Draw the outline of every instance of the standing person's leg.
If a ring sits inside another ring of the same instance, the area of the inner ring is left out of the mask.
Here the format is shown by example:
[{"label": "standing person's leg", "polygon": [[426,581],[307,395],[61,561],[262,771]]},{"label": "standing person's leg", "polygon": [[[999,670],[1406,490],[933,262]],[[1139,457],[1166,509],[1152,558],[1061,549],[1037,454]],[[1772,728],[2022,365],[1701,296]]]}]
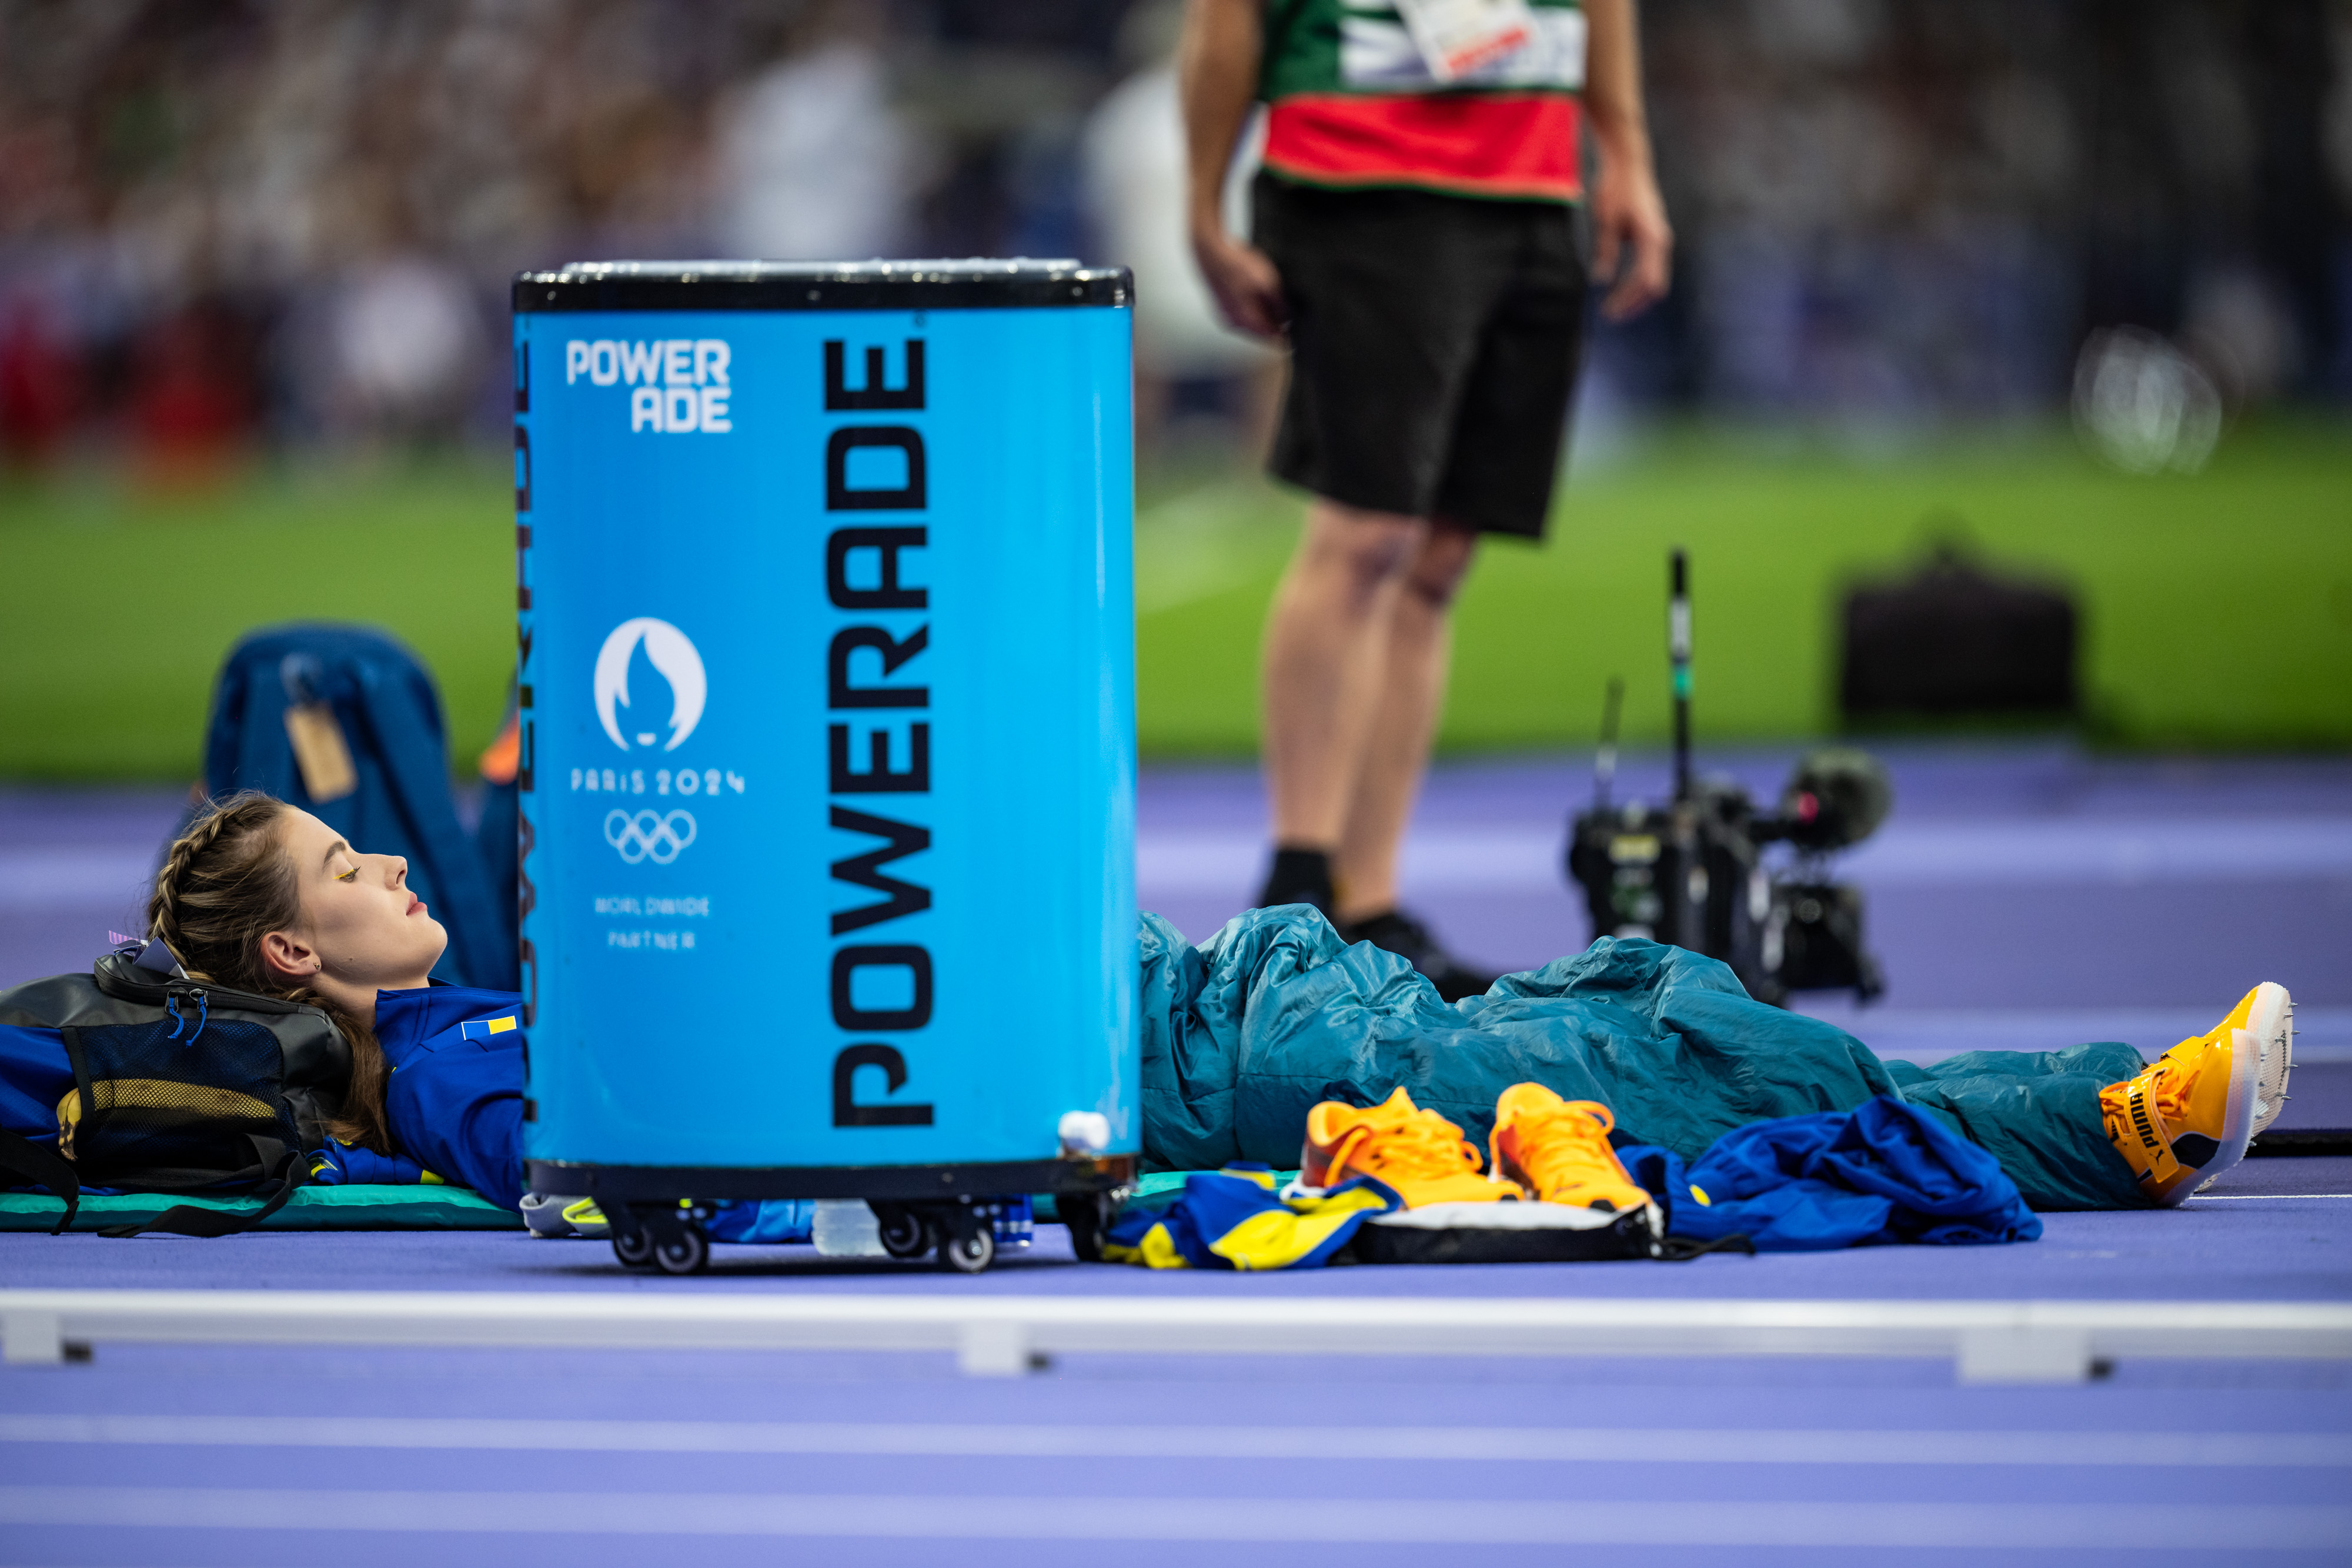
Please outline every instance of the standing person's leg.
[{"label": "standing person's leg", "polygon": [[1393,626],[1429,530],[1419,519],[1318,499],[1309,506],[1306,528],[1270,611],[1263,665],[1264,756],[1274,821],[1278,868],[1263,902],[1330,902],[1330,887],[1282,873],[1307,857],[1326,857],[1339,845],[1369,739],[1385,703]]},{"label": "standing person's leg", "polygon": [[1340,923],[1360,921],[1397,907],[1397,855],[1426,767],[1444,701],[1450,657],[1450,607],[1477,548],[1475,534],[1441,524],[1428,531],[1400,585],[1390,623],[1378,698],[1339,832],[1334,868]]},{"label": "standing person's leg", "polygon": [[1475,216],[1489,257],[1501,267],[1500,286],[1485,300],[1474,357],[1454,411],[1433,515],[1440,520],[1412,572],[1391,634],[1388,683],[1342,835],[1338,876],[1344,934],[1407,956],[1449,1000],[1486,991],[1495,977],[1453,956],[1429,929],[1399,907],[1395,860],[1435,733],[1445,685],[1451,603],[1484,533],[1540,540],[1549,511],[1580,352],[1586,282],[1566,210],[1532,205],[1484,212]]},{"label": "standing person's leg", "polygon": [[[1429,549],[1433,500],[1448,463],[1459,411],[1496,291],[1508,282],[1510,255],[1486,204],[1411,192],[1333,192],[1294,186],[1263,174],[1256,188],[1255,238],[1280,272],[1290,313],[1290,378],[1269,467],[1276,476],[1311,493],[1306,529],[1269,613],[1263,664],[1263,746],[1276,840],[1274,860],[1258,904],[1308,903],[1335,914],[1334,868],[1373,737],[1388,733],[1392,631],[1402,618],[1409,640],[1426,650],[1442,644],[1442,628],[1405,610]],[[1419,686],[1442,679],[1443,663],[1424,651],[1413,660]],[[1409,806],[1414,759],[1402,792]],[[1433,694],[1416,705],[1433,713]]]}]

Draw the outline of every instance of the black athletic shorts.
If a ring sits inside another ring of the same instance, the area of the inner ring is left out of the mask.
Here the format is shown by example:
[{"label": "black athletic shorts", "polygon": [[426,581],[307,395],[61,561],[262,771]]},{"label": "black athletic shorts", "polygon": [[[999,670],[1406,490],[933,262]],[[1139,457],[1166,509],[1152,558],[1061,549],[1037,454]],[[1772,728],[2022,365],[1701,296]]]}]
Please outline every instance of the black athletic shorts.
[{"label": "black athletic shorts", "polygon": [[1254,188],[1255,240],[1280,270],[1291,315],[1289,387],[1269,466],[1275,476],[1345,505],[1455,523],[1478,531],[1540,538],[1545,528],[1580,351],[1587,277],[1570,207],[1553,203],[1484,200],[1406,190],[1336,191],[1303,186],[1261,172]]}]

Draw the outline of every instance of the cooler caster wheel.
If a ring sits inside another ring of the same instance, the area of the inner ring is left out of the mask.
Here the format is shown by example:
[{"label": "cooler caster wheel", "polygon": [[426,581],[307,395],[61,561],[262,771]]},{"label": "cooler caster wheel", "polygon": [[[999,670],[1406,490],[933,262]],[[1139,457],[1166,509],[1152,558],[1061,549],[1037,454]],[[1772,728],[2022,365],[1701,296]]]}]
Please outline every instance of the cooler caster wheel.
[{"label": "cooler caster wheel", "polygon": [[660,1270],[667,1274],[682,1276],[699,1272],[706,1267],[709,1257],[709,1241],[698,1228],[688,1226],[681,1228],[674,1235],[662,1240],[654,1249],[654,1262]]},{"label": "cooler caster wheel", "polygon": [[1101,1244],[1115,1211],[1104,1194],[1064,1195],[1055,1197],[1056,1210],[1067,1228],[1075,1256],[1083,1262],[1101,1262]]},{"label": "cooler caster wheel", "polygon": [[909,1209],[889,1207],[876,1208],[879,1240],[886,1252],[894,1259],[908,1260],[918,1259],[931,1251],[940,1243],[937,1232],[922,1215]]},{"label": "cooler caster wheel", "polygon": [[632,1232],[623,1230],[616,1225],[613,1229],[611,1242],[615,1258],[623,1266],[634,1269],[651,1266],[654,1262],[655,1242],[650,1233],[643,1228]]},{"label": "cooler caster wheel", "polygon": [[995,1257],[996,1246],[992,1227],[983,1218],[975,1228],[944,1236],[939,1245],[939,1259],[943,1266],[960,1272],[976,1274],[985,1270]]}]

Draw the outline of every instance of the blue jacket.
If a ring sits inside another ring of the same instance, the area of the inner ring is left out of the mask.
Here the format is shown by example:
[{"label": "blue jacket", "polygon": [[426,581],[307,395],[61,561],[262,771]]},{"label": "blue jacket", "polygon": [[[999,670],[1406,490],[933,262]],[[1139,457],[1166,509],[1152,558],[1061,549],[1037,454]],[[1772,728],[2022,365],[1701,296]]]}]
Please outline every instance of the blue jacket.
[{"label": "blue jacket", "polygon": [[[449,986],[378,992],[375,1031],[391,1070],[385,1108],[398,1151],[444,1180],[470,1187],[493,1202],[518,1207],[523,1190],[522,1099],[526,1078],[525,1040],[519,993]],[[354,1174],[352,1179],[388,1179],[384,1174]]]},{"label": "blue jacket", "polygon": [[1802,1250],[1889,1243],[1958,1245],[2034,1240],[2042,1235],[2042,1223],[1990,1153],[1946,1128],[1936,1117],[1893,1096],[1879,1096],[1855,1109],[1756,1122],[1726,1134],[1688,1167],[1672,1149],[1635,1145],[1618,1151],[1630,1175],[1666,1207],[1671,1232],[1702,1240],[1743,1234],[1761,1251]]},{"label": "blue jacket", "polygon": [[[519,1207],[525,1176],[521,1117],[527,1044],[519,993],[437,985],[427,988],[378,992],[376,1034],[392,1070],[385,1100],[393,1134],[404,1159],[387,1161],[359,1149],[332,1151],[345,1181],[442,1180],[464,1185],[497,1203]],[[714,1240],[797,1243],[810,1238],[814,1206],[805,1200],[723,1204],[709,1228]]]}]

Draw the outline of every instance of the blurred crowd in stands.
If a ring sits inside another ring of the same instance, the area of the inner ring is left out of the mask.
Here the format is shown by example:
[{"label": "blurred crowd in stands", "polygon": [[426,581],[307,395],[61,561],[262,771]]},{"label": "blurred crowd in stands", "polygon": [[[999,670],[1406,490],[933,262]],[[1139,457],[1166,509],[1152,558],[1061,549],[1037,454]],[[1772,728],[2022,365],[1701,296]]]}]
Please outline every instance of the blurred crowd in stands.
[{"label": "blurred crowd in stands", "polygon": [[[432,444],[502,430],[506,279],[514,270],[586,256],[1066,255],[1136,267],[1141,405],[1151,431],[1247,416],[1267,382],[1268,355],[1213,322],[1180,233],[1173,0],[0,0],[0,444],[13,465],[37,465],[87,448],[128,452],[153,476],[200,475],[258,446]],[[2352,375],[2352,0],[1646,0],[1643,30],[1660,166],[1681,240],[1679,287],[1667,306],[1597,340],[1596,383],[1621,405],[1900,424],[2061,408],[2083,344],[2103,328],[2138,327],[2182,346],[2231,402],[2345,395]]]}]

